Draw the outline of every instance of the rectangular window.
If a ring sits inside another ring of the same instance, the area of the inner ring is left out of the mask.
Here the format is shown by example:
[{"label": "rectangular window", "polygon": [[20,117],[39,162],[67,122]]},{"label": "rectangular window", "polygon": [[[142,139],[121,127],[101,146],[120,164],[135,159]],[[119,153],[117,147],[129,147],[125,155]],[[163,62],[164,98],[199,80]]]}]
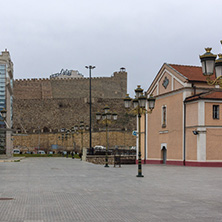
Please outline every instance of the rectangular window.
[{"label": "rectangular window", "polygon": [[167,109],[166,111],[166,106],[162,106],[162,128],[165,128],[166,126],[166,113]]},{"label": "rectangular window", "polygon": [[213,105],[213,119],[219,119],[219,105]]}]

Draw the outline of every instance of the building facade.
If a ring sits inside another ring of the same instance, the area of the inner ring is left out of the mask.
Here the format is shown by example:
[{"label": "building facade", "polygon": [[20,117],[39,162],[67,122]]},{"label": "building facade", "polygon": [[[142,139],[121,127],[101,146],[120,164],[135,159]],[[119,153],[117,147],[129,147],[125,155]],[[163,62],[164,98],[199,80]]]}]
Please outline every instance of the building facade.
[{"label": "building facade", "polygon": [[163,164],[169,164],[193,166],[222,166],[222,146],[220,140],[222,133],[222,118],[221,114],[222,102],[222,90],[208,85],[200,67],[169,64],[164,64],[161,68],[151,85],[147,91],[148,96],[152,94],[156,97],[156,104],[152,114],[148,114],[142,118],[143,132],[145,132],[145,141],[142,142],[142,159],[144,163]]},{"label": "building facade", "polygon": [[7,156],[11,156],[13,147],[11,136],[12,132],[12,113],[13,91],[13,64],[11,60],[9,52],[6,50],[1,53],[0,58],[0,110],[6,109],[4,110],[8,111],[6,113],[6,117],[5,119],[1,118],[0,125],[0,154],[6,154]]}]

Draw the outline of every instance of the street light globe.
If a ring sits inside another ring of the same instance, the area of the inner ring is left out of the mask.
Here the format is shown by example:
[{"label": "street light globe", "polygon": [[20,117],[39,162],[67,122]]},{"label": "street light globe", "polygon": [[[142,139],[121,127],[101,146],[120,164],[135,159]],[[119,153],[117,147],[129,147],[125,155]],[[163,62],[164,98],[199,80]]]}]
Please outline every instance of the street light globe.
[{"label": "street light globe", "polygon": [[111,120],[112,116],[112,115],[109,111],[106,115],[107,119],[110,120]]},{"label": "street light globe", "polygon": [[215,67],[216,77],[222,76],[222,54],[218,54],[218,58],[219,57],[215,62]]},{"label": "street light globe", "polygon": [[80,130],[83,130],[84,128],[84,124],[82,122],[80,125]]},{"label": "street light globe", "polygon": [[138,107],[138,99],[136,98],[134,99],[133,100],[133,107],[136,108]]},{"label": "street light globe", "polygon": [[125,108],[130,108],[131,104],[131,100],[132,100],[129,96],[129,94],[126,94],[126,97],[124,99],[124,104]]},{"label": "street light globe", "polygon": [[212,48],[205,48],[206,52],[206,53],[200,56],[199,56],[201,61],[202,67],[202,69],[203,75],[207,76],[211,76],[214,72],[215,58],[216,60],[217,55],[212,54],[211,52]]},{"label": "street light globe", "polygon": [[139,84],[135,90],[136,96],[136,98],[140,98],[138,97],[142,96],[143,92],[143,90]]},{"label": "street light globe", "polygon": [[105,115],[106,114],[108,113],[110,108],[108,108],[110,107],[106,105],[104,108]]},{"label": "street light globe", "polygon": [[106,118],[106,114],[104,112],[102,115],[102,120],[105,120]]},{"label": "street light globe", "polygon": [[101,114],[102,113],[98,112],[96,114],[96,120],[100,120],[101,118]]},{"label": "street light globe", "polygon": [[156,98],[151,95],[150,96],[147,100],[148,100],[148,105],[150,110],[153,110],[155,106],[155,104]]},{"label": "street light globe", "polygon": [[113,120],[117,120],[118,115],[116,114],[118,113],[113,113],[112,116],[113,116]]},{"label": "street light globe", "polygon": [[141,108],[145,108],[147,99],[147,97],[143,95],[141,95],[138,99],[139,105]]}]

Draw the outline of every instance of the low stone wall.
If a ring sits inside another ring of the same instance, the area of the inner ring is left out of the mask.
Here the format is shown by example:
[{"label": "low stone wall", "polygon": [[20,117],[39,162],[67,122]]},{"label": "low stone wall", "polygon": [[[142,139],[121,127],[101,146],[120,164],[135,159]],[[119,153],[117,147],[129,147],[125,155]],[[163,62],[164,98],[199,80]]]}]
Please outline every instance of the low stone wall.
[{"label": "low stone wall", "polygon": [[[91,163],[105,165],[105,155],[87,155],[86,157],[86,161]],[[128,165],[128,161],[134,161],[132,162],[136,163],[136,156],[132,155],[123,155],[125,156],[120,156],[121,160],[121,164],[125,164],[127,163]],[[108,164],[110,165],[114,165],[114,155],[109,155],[108,158]],[[119,157],[118,155],[117,157]]]},{"label": "low stone wall", "polygon": [[[75,151],[79,152],[81,145],[81,134],[74,134],[73,137],[67,138],[67,140],[61,140],[62,136],[62,133],[34,133],[32,134],[15,134],[13,137],[13,144],[14,148],[18,148],[22,151],[32,151],[36,149],[34,148],[40,147],[40,150],[48,151],[52,150],[52,145],[58,145],[58,149],[55,151],[63,150],[72,151],[75,145]],[[136,145],[136,137],[132,135],[132,131],[109,131],[109,146],[112,147],[118,146],[119,147],[127,147]],[[93,146],[97,145],[101,145],[106,146],[106,131],[102,131],[98,132],[92,132],[92,144]],[[89,147],[89,132],[85,132],[83,136],[83,147]]]}]

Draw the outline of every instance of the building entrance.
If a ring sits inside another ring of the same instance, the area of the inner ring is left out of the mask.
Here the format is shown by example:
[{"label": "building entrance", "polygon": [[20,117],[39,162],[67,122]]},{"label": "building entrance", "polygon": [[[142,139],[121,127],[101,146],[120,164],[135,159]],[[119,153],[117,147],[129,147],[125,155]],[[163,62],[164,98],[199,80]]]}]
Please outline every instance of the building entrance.
[{"label": "building entrance", "polygon": [[162,150],[163,154],[163,164],[166,164],[167,156],[167,151],[165,147],[164,146]]},{"label": "building entrance", "polygon": [[161,144],[161,151],[163,164],[166,164],[167,158],[167,150],[166,146],[167,148],[166,144]]}]

